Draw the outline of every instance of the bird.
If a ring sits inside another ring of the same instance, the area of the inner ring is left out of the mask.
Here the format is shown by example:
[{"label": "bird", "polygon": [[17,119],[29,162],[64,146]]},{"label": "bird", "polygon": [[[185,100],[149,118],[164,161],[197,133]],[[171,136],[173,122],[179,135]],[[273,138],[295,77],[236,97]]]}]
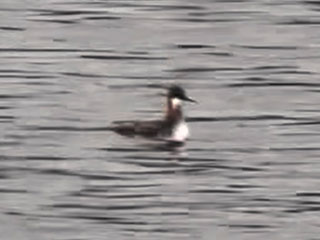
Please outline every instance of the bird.
[{"label": "bird", "polygon": [[197,101],[187,96],[186,92],[181,86],[177,85],[172,85],[167,88],[166,101],[166,108],[164,116],[162,119],[157,120],[137,121],[138,120],[130,121],[115,121],[110,129],[115,132],[121,135],[128,136],[141,136],[147,138],[161,139],[172,142],[183,143],[188,139],[189,135],[189,129],[184,119],[182,108],[182,101],[186,101],[190,102],[197,103]]}]

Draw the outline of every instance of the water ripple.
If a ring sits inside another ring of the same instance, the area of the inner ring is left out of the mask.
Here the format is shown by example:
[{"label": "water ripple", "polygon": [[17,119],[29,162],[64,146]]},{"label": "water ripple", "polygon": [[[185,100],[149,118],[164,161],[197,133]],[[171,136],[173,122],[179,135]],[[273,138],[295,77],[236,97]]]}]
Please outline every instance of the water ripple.
[{"label": "water ripple", "polygon": [[137,56],[123,56],[110,55],[106,56],[98,55],[81,55],[82,58],[94,59],[99,60],[125,60],[123,61],[130,60],[165,60],[168,58],[162,57],[155,57]]},{"label": "water ripple", "polygon": [[4,31],[24,31],[27,29],[19,27],[4,26],[0,26],[0,32],[1,30]]}]

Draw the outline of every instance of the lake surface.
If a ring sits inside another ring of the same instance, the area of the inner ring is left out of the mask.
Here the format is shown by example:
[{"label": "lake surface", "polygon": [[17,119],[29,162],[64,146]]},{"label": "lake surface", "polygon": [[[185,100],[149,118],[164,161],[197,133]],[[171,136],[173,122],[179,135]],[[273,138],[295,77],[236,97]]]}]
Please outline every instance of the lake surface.
[{"label": "lake surface", "polygon": [[[320,231],[320,15],[319,1],[287,0],[215,0],[155,0],[145,1],[69,0],[19,1],[3,0],[0,5],[0,233],[7,239],[57,240],[144,239],[149,240],[172,239],[282,239],[319,239]],[[184,108],[192,136],[184,147],[177,149],[167,149],[149,140],[126,138],[107,131],[111,122],[117,120],[158,118],[163,113],[163,87],[173,83],[181,84],[199,104],[186,104]]]}]

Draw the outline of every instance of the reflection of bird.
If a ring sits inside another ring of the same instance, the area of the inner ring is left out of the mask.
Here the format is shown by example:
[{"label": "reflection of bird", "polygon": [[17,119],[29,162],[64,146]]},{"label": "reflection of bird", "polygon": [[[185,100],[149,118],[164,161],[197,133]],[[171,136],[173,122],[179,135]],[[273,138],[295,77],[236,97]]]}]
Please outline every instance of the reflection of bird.
[{"label": "reflection of bird", "polygon": [[161,120],[141,121],[117,121],[113,123],[114,125],[109,129],[116,132],[121,135],[132,136],[138,135],[146,137],[155,138],[162,138],[166,139],[170,141],[179,142],[184,142],[188,138],[189,134],[189,130],[187,125],[184,120],[183,116],[182,107],[182,101],[197,102],[187,96],[185,90],[179,86],[173,85],[168,89],[167,100],[167,105],[165,117]]}]

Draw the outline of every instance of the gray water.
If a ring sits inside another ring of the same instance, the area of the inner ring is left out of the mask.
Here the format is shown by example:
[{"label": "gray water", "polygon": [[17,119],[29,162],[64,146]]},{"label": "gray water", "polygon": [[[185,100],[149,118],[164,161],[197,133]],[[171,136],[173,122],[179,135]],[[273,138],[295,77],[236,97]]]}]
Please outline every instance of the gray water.
[{"label": "gray water", "polygon": [[[40,240],[161,239],[319,239],[320,233],[320,110],[320,5],[318,1],[287,0],[215,0],[161,0],[145,1],[69,0],[23,1],[1,0],[0,7],[0,232],[1,239],[19,240],[24,239]],[[163,87],[173,83],[184,85],[190,96],[198,100],[198,105],[188,104],[184,106],[192,136],[183,148],[167,149],[143,139],[119,136],[107,130],[111,122],[117,120],[158,118],[163,112]]]}]

